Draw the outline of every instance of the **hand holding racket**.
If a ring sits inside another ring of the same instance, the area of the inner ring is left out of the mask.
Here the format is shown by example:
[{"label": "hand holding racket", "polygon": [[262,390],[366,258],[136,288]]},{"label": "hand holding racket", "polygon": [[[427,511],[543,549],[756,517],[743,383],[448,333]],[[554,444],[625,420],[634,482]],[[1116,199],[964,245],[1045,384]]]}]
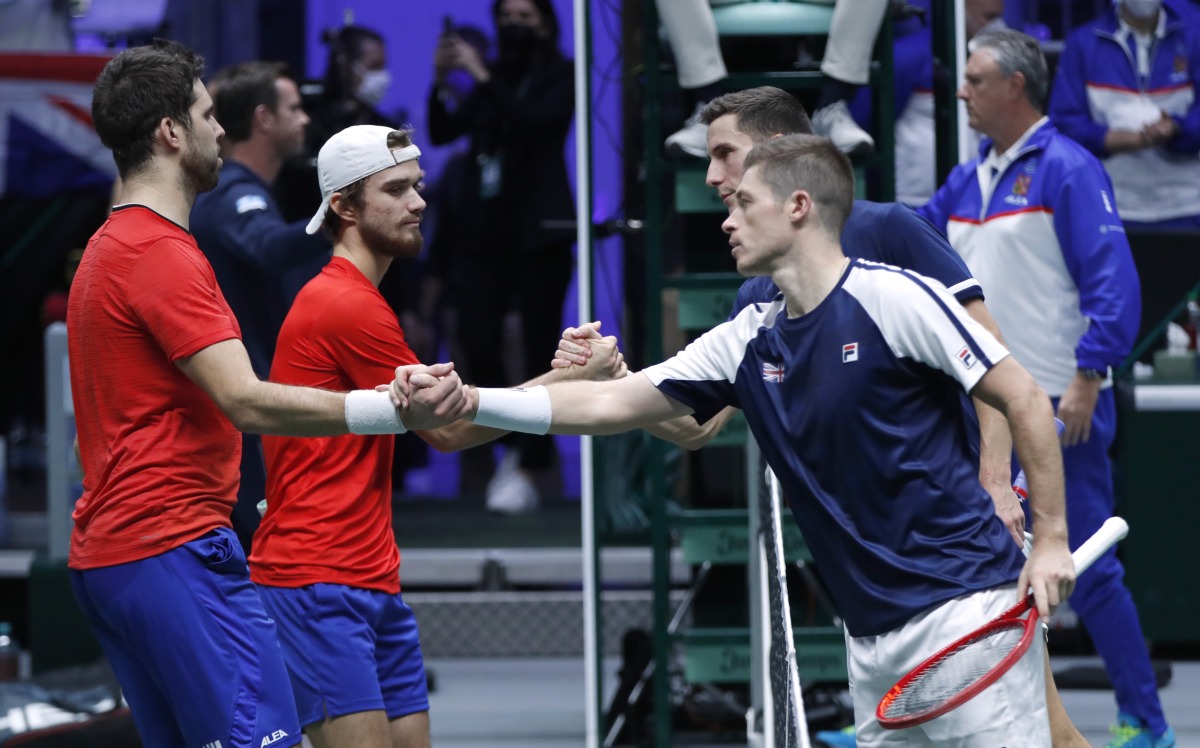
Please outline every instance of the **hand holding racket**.
[{"label": "hand holding racket", "polygon": [[[895,684],[881,700],[875,712],[883,728],[898,729],[916,726],[940,716],[966,702],[1000,678],[1028,649],[1037,631],[1038,612],[1032,593],[1019,603],[976,630],[957,640],[922,662]],[[1072,554],[1077,574],[1081,574],[1105,552],[1129,532],[1124,519],[1113,517]]]}]

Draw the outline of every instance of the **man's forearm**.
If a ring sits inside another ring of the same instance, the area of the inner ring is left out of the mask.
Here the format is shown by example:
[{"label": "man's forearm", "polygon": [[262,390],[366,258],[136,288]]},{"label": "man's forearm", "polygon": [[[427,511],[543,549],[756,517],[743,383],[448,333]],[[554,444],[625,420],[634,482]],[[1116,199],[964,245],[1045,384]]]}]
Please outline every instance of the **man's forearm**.
[{"label": "man's forearm", "polygon": [[591,435],[614,434],[691,413],[689,408],[661,393],[643,373],[637,373],[621,379],[600,382],[588,381],[564,382],[527,390],[479,389],[471,390],[472,403],[468,417],[478,424],[528,433],[550,433],[564,435]]},{"label": "man's forearm", "polygon": [[301,436],[335,436],[350,433],[345,416],[345,393],[325,391],[311,388],[285,385],[268,382],[260,382],[246,393],[247,396],[222,408],[237,428],[243,432],[270,435]]},{"label": "man's forearm", "polygon": [[[996,491],[1011,489],[1011,464],[1013,443],[1010,428],[1003,414],[998,410],[986,404],[976,396],[973,400],[975,406],[980,430],[980,481],[994,496]],[[1004,339],[1001,331],[982,299],[976,298],[965,302],[964,308],[972,318],[978,322],[1003,344]]]},{"label": "man's forearm", "polygon": [[993,491],[1011,490],[1011,462],[1013,442],[1009,425],[1003,414],[977,398],[973,398],[979,424],[980,436],[980,482],[994,495]]},{"label": "man's forearm", "polygon": [[659,438],[689,450],[696,450],[708,444],[738,412],[737,408],[727,407],[703,424],[699,424],[693,416],[684,416],[655,423],[644,427],[647,432]]},{"label": "man's forearm", "polygon": [[1053,422],[1053,411],[1048,399],[1032,395],[1011,403],[1006,415],[1011,426],[1018,457],[1029,483],[1029,499],[1034,531],[1039,538],[1066,541],[1067,535],[1064,475],[1061,449]]},{"label": "man's forearm", "polygon": [[[437,451],[445,453],[463,450],[489,443],[509,433],[509,430],[483,426],[467,420],[461,420],[436,429],[420,431],[418,435]],[[517,386],[527,388],[559,382],[572,381],[577,379],[577,374],[566,369],[552,369]]]}]

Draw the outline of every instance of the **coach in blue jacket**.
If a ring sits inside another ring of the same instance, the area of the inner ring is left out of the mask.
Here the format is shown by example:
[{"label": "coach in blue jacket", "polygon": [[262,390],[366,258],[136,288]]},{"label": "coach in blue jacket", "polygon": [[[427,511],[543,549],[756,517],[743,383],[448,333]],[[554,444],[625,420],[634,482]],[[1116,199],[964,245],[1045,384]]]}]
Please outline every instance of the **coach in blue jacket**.
[{"label": "coach in blue jacket", "polygon": [[1200,14],[1184,0],[1120,0],[1108,12],[1069,35],[1057,71],[1049,113],[1057,128],[1101,158],[1113,182],[1118,208],[1128,227],[1200,229],[1200,100],[1195,89],[1200,78]]},{"label": "coach in blue jacket", "polygon": [[[213,267],[219,286],[236,317],[255,373],[267,380],[279,331],[296,293],[327,263],[332,251],[325,237],[305,234],[306,221],[286,224],[271,189],[285,159],[300,152],[304,143],[304,132],[309,120],[302,107],[297,86],[280,63],[248,62],[221,70],[210,84],[215,104],[215,115],[227,132],[221,149],[224,160],[217,188],[198,197],[191,213],[191,226],[198,244]],[[247,555],[258,520],[257,503],[265,498],[265,473],[259,436],[244,434],[238,502],[231,518]],[[310,189],[320,192],[315,181]]]},{"label": "coach in blue jacket", "polygon": [[[988,305],[1014,355],[1052,397],[1060,419],[1065,423],[1064,456],[1070,545],[1074,550],[1112,515],[1114,505],[1108,449],[1115,435],[1115,406],[1109,371],[1126,357],[1133,345],[1141,314],[1138,278],[1108,177],[1099,161],[1079,144],[1057,131],[1042,112],[1049,79],[1045,60],[1035,39],[1013,30],[976,36],[958,95],[966,104],[970,125],[985,135],[978,158],[957,167],[921,213],[942,229],[989,294]],[[1113,550],[1079,578],[1070,604],[1084,622],[1114,684],[1119,709],[1116,745],[1170,748],[1176,744],[1164,718],[1138,617]]]}]

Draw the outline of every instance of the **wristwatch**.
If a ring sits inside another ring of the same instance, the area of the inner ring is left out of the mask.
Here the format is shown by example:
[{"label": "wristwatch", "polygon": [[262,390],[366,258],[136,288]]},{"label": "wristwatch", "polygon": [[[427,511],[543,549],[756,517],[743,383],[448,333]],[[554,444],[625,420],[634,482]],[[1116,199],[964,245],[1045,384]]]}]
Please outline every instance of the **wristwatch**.
[{"label": "wristwatch", "polygon": [[1107,377],[1107,372],[1105,371],[1093,368],[1084,368],[1082,367],[1077,369],[1079,376],[1086,381],[1104,381]]}]

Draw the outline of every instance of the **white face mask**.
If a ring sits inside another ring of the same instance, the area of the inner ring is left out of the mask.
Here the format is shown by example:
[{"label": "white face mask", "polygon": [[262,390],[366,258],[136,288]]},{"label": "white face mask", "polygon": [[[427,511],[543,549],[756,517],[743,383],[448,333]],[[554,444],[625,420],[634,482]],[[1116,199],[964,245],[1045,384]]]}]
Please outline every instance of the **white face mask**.
[{"label": "white face mask", "polygon": [[1162,5],[1162,0],[1120,0],[1121,4],[1132,17],[1142,20],[1147,20],[1155,18]]},{"label": "white face mask", "polygon": [[390,86],[391,80],[390,72],[384,68],[379,70],[360,70],[361,81],[356,92],[356,98],[369,106],[374,107],[381,101]]}]

